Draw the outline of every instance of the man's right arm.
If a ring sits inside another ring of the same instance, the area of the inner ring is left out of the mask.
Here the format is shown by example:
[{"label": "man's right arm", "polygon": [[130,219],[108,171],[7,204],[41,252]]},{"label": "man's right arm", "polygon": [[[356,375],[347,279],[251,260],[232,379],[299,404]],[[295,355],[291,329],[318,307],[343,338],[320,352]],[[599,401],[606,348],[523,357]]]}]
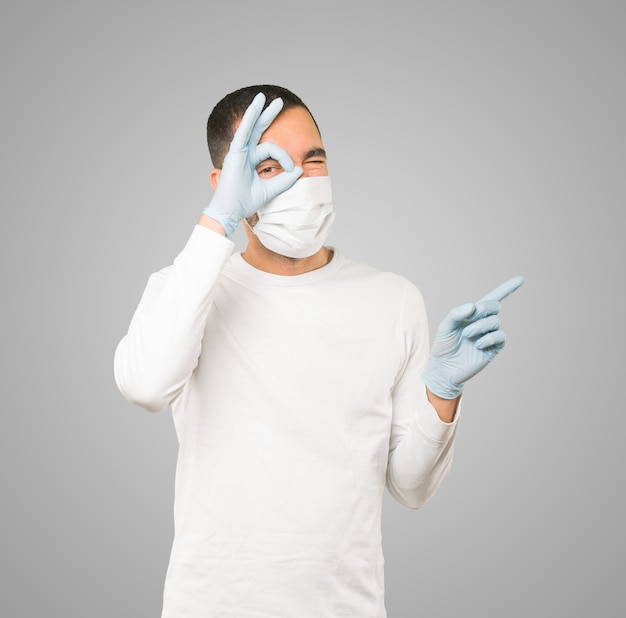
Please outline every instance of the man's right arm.
[{"label": "man's right arm", "polygon": [[[259,93],[245,112],[226,155],[214,196],[203,212],[186,246],[170,267],[152,276],[131,322],[128,333],[119,344],[115,354],[114,373],[118,388],[128,400],[150,411],[163,411],[173,402],[189,379],[198,362],[206,321],[212,302],[215,285],[234,246],[230,238],[239,221],[255,212],[267,201],[291,186],[302,173],[302,168],[296,167],[284,150],[270,142],[259,143],[262,134],[282,109],[283,101],[275,98],[264,111],[265,96]],[[256,165],[267,158],[275,158],[286,171],[270,179],[260,179],[256,172]]]},{"label": "man's right arm", "polygon": [[211,230],[223,236],[227,236],[223,227],[219,222],[203,213],[199,218],[198,224]]},{"label": "man's right arm", "polygon": [[200,225],[196,225],[185,247],[169,267],[151,276],[126,334],[116,349],[114,363],[114,376],[119,389],[128,400],[150,411],[158,412],[166,409],[181,391],[197,365],[206,321],[213,300],[215,285],[234,246],[230,240]]}]

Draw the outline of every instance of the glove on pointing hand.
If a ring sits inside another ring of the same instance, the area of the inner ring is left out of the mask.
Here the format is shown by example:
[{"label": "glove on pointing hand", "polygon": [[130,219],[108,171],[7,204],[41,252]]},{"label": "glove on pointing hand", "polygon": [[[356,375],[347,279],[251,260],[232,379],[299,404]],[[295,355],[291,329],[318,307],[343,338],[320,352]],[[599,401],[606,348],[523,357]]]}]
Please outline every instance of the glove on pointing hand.
[{"label": "glove on pointing hand", "polygon": [[[282,109],[283,103],[281,98],[273,100],[263,112],[266,96],[259,92],[248,107],[234,136],[224,161],[217,188],[209,205],[202,212],[221,224],[227,237],[231,237],[239,221],[252,215],[265,203],[294,184],[302,172],[302,168],[294,166],[293,161],[285,150],[268,141],[259,143],[262,135]],[[256,165],[267,159],[274,159],[283,167],[283,172],[269,179],[261,179],[256,172]]]},{"label": "glove on pointing hand", "polygon": [[438,327],[428,363],[422,374],[422,381],[433,394],[445,399],[454,399],[462,393],[464,383],[487,366],[505,345],[505,333],[501,330],[498,315],[501,301],[523,284],[524,278],[519,276],[506,281],[475,303],[467,303],[452,309]]}]

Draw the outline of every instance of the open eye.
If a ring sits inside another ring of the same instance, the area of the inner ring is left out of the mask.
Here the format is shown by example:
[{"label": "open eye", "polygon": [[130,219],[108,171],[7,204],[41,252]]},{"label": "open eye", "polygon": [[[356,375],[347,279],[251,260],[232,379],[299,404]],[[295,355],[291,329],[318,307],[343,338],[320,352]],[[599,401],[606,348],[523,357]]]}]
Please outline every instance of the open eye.
[{"label": "open eye", "polygon": [[268,178],[274,176],[283,171],[282,166],[277,162],[272,160],[268,160],[263,162],[256,167],[257,174],[262,178]]}]

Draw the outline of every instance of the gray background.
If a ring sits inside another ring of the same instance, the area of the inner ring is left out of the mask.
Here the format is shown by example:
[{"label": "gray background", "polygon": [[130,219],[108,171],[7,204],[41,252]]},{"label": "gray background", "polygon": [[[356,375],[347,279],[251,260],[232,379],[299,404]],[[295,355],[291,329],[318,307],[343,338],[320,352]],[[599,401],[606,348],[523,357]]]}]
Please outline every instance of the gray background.
[{"label": "gray background", "polygon": [[497,361],[468,385],[454,468],[444,487],[424,510],[410,511],[386,499],[383,514],[389,617],[624,616],[623,454],[623,235],[618,213],[624,206],[625,143],[624,2],[537,2],[201,2],[3,2],[0,11],[2,79],[2,388],[3,394],[1,567],[0,614],[14,618],[35,616],[156,618],[160,614],[161,591],[171,540],[175,437],[169,412],[153,416],[123,401],[113,384],[112,357],[150,273],[172,262],[211,195],[203,127],[210,109],[226,92],[258,82],[280,83],[300,94],[316,114],[328,152],[338,215],[330,241],[358,260],[403,274],[419,286],[427,300],[432,332],[449,307],[478,297],[511,275],[524,274],[528,282],[504,304],[503,319],[510,343]]}]

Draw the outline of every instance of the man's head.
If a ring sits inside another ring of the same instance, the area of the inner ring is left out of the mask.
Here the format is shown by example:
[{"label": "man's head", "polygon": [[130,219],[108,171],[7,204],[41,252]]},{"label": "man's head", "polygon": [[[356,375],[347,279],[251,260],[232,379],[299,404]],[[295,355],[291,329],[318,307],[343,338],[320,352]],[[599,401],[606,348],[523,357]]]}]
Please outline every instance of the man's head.
[{"label": "man's head", "polygon": [[296,107],[301,107],[309,113],[319,132],[319,128],[309,109],[299,97],[285,88],[272,85],[257,85],[242,88],[227,95],[215,106],[208,119],[207,126],[207,141],[212,162],[215,168],[221,169],[238,122],[242,117],[256,95],[260,92],[264,93],[266,97],[265,108],[275,99],[280,97],[283,101],[283,111]]}]

